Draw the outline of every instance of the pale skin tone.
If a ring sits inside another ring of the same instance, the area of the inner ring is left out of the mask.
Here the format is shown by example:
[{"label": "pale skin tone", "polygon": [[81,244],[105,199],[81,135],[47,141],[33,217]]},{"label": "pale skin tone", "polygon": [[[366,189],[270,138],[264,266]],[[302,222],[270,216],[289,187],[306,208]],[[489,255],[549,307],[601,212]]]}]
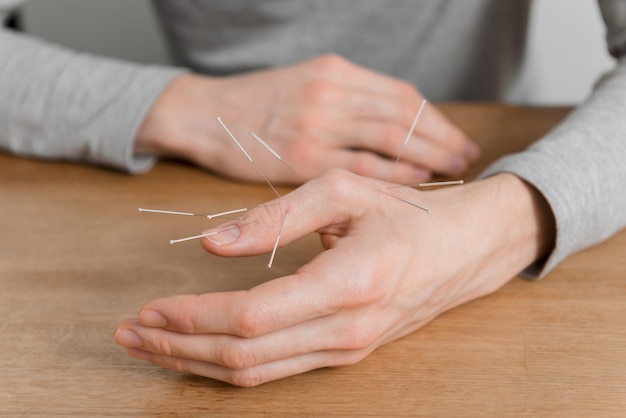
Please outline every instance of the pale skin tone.
[{"label": "pale skin tone", "polygon": [[[502,174],[466,185],[429,191],[418,191],[407,188],[388,189],[388,183],[338,170],[332,170],[259,210],[251,211],[242,219],[215,228],[227,232],[200,240],[207,252],[226,257],[236,257],[270,252],[286,212],[280,246],[284,246],[308,233],[318,232],[325,250],[291,276],[277,278],[249,290],[195,295],[179,295],[146,303],[137,316],[120,324],[114,338],[117,343],[126,347],[128,355],[168,368],[184,371],[244,386],[252,386],[314,369],[356,363],[379,347],[417,330],[438,315],[461,304],[494,292],[531,263],[548,254],[554,244],[554,221],[546,202],[534,188],[511,174]],[[428,214],[381,191],[432,209]]]},{"label": "pale skin tone", "polygon": [[[241,164],[242,156],[216,121],[219,115],[253,156],[271,181],[279,183],[296,183],[316,177],[331,168],[342,168],[361,175],[387,180],[393,172],[395,182],[407,184],[427,180],[434,174],[455,176],[465,171],[470,163],[479,157],[480,151],[476,145],[433,106],[428,105],[395,171],[393,161],[398,154],[423,98],[415,87],[403,81],[363,68],[337,56],[328,54],[293,66],[248,74],[216,78],[190,74],[176,77],[152,106],[137,135],[134,151],[184,159],[222,175],[245,181],[259,181],[259,175],[252,166]],[[287,161],[298,167],[298,178],[266,152],[254,153],[261,148],[251,140],[250,131],[258,134]]]}]

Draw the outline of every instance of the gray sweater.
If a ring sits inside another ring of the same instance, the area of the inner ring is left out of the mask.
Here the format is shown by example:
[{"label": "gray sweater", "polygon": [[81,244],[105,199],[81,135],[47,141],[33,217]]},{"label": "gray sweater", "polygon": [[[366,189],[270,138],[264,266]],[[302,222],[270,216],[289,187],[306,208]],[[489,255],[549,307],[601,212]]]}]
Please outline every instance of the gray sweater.
[{"label": "gray sweater", "polygon": [[[194,71],[217,76],[290,64],[323,53],[337,53],[359,64],[410,81],[432,101],[461,100],[496,100],[505,98],[516,83],[522,63],[530,0],[176,0],[153,0],[177,63]],[[19,155],[89,162],[106,165],[137,173],[147,170],[155,160],[151,157],[133,155],[133,139],[150,105],[180,69],[140,65],[92,56],[49,44],[22,34],[1,30],[0,43],[0,149]],[[504,158],[493,164],[482,176],[506,171],[514,173],[534,185],[548,200],[557,221],[557,244],[549,258],[526,270],[527,276],[542,276],[570,254],[604,240],[626,225],[626,138],[626,62],[618,60],[618,66],[597,85],[592,96],[558,127],[527,150]],[[608,50],[619,59],[626,48],[626,0],[598,0],[608,29]],[[19,4],[20,0],[0,0],[0,18]]]}]

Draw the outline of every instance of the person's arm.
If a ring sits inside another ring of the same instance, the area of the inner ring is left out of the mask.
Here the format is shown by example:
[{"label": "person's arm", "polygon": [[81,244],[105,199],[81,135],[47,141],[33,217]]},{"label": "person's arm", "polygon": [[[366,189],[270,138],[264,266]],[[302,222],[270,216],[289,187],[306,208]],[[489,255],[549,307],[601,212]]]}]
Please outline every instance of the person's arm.
[{"label": "person's arm", "polygon": [[[408,183],[428,179],[433,172],[455,174],[462,172],[479,154],[478,148],[434,107],[427,106],[414,133],[414,137],[398,165],[394,166],[392,159],[399,152],[422,98],[415,88],[404,82],[361,68],[338,57],[321,57],[295,66],[239,76],[215,78],[186,73],[178,69],[137,65],[80,53],[6,30],[0,30],[0,107],[0,148],[22,156],[79,161],[106,165],[137,173],[147,170],[158,156],[182,158],[218,173],[239,179],[260,181],[256,171],[238,163],[241,157],[215,119],[221,117],[244,143],[251,141],[250,132],[255,131],[288,161],[297,166],[302,177],[309,179],[330,168],[341,167],[360,174],[387,179],[393,174],[395,181]],[[262,151],[258,160],[273,182],[300,182],[268,153]]]},{"label": "person's arm", "polygon": [[[341,167],[364,175],[395,180],[408,183],[425,180],[434,173],[459,174],[479,155],[478,147],[433,107],[427,106],[410,143],[397,166],[391,161],[400,151],[407,132],[422,100],[421,94],[408,83],[365,69],[337,56],[324,56],[289,67],[229,77],[211,77],[189,74],[173,69],[141,66],[79,53],[10,31],[0,31],[0,87],[3,93],[0,104],[5,109],[0,118],[0,148],[21,155],[43,158],[64,159],[103,164],[135,172],[145,171],[158,156],[181,158],[235,179],[260,180],[255,170],[240,165],[238,151],[215,120],[219,115],[244,142],[250,141],[250,131],[256,132],[297,168],[302,178],[309,179],[332,167]],[[258,161],[271,180],[279,182],[301,182],[268,153],[261,153]],[[15,2],[0,1],[0,18],[15,6]]]},{"label": "person's arm", "polygon": [[180,74],[182,70],[138,65],[89,55],[46,43],[26,35],[8,30],[0,30],[0,148],[20,156],[87,162],[105,165],[136,173],[147,170],[154,161],[153,157],[137,155],[134,150],[136,135],[152,104],[174,77]]},{"label": "person's arm", "polygon": [[623,55],[626,51],[626,2],[605,0],[599,2],[607,25],[607,38],[610,52],[618,59],[616,68],[599,81],[590,97],[564,121],[547,135],[523,152],[505,157],[486,170],[483,177],[503,172],[510,172],[522,178],[539,190],[550,206],[556,220],[556,244],[548,257],[538,261],[525,270],[524,275],[531,278],[543,276],[569,255],[606,239],[626,225],[626,163],[626,59]]}]

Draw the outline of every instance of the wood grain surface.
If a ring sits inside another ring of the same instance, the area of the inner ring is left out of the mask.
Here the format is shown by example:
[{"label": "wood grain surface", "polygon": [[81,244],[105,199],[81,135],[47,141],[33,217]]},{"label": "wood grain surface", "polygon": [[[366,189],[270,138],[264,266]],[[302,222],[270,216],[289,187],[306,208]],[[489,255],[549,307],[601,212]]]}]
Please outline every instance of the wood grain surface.
[{"label": "wood grain surface", "polygon": [[[213,222],[208,219],[137,213],[138,206],[206,213],[259,204],[274,197],[267,186],[234,183],[179,162],[161,162],[146,175],[132,176],[100,168],[56,162],[41,162],[0,155],[0,417],[86,416],[158,416],[162,417],[229,416],[337,416],[341,417],[478,416],[626,416],[626,231],[599,246],[572,256],[540,282],[515,279],[498,292],[445,313],[418,332],[375,351],[365,360],[353,366],[318,370],[245,390],[209,379],[171,371],[128,358],[112,341],[112,333],[119,321],[135,315],[141,304],[160,296],[246,288],[291,272],[321,250],[316,236],[310,236],[278,251],[273,270],[266,269],[267,256],[225,260],[205,253],[195,241],[170,246],[169,239],[197,234]],[[521,150],[564,118],[568,108],[524,108],[494,104],[448,104],[440,108],[482,145],[484,157],[467,178],[471,177],[500,155]]]}]

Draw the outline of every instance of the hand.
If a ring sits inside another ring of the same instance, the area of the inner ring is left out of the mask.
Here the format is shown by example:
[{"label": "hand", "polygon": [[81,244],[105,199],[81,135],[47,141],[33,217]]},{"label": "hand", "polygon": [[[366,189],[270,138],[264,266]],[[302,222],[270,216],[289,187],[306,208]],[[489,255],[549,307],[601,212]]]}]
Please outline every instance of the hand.
[{"label": "hand", "polygon": [[[533,188],[512,175],[506,174],[463,186],[426,192],[405,188],[388,189],[388,184],[337,170],[333,170],[278,200],[280,204],[249,212],[245,219],[228,223],[239,227],[203,240],[202,245],[211,253],[228,257],[265,253],[271,251],[282,222],[281,246],[313,231],[319,232],[325,250],[293,275],[272,280],[247,291],[175,296],[150,302],[141,309],[137,319],[122,322],[115,335],[115,342],[126,347],[128,355],[169,368],[186,371],[244,386],[250,386],[317,368],[356,363],[380,346],[415,331],[442,312],[496,290],[533,261],[546,254],[552,246],[554,227],[548,206]],[[385,193],[431,208],[428,214]]]},{"label": "hand", "polygon": [[227,136],[215,120],[219,115],[248,150],[270,180],[283,183],[299,183],[300,179],[251,139],[250,132],[254,131],[274,149],[305,179],[316,177],[329,168],[343,168],[361,175],[388,180],[392,173],[394,182],[407,184],[427,180],[432,174],[459,175],[479,156],[479,148],[453,125],[431,103],[426,106],[397,168],[392,168],[422,100],[420,93],[407,83],[364,69],[336,56],[323,56],[291,67],[237,76],[212,78],[196,75],[183,75],[174,80],[153,105],[138,133],[134,151],[182,158],[224,175],[243,180],[261,181],[258,174]]}]

